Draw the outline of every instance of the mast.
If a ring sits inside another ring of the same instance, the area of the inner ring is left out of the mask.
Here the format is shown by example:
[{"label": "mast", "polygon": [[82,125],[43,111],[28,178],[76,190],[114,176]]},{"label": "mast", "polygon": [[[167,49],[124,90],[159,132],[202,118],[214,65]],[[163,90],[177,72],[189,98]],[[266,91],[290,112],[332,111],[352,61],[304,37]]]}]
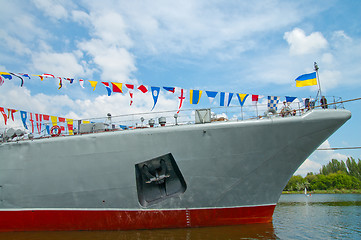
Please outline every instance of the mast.
[{"label": "mast", "polygon": [[317,79],[318,83],[319,90],[318,91],[320,95],[320,98],[322,98],[321,86],[320,83],[319,74],[318,72],[319,68],[316,62],[314,62],[314,69],[316,72]]}]

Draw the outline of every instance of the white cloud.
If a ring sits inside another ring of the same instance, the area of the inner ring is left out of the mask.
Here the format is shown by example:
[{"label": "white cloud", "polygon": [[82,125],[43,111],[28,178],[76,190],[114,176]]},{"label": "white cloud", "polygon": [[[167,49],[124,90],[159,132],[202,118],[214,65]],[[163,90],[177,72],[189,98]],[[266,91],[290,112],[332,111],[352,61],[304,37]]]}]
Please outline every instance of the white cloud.
[{"label": "white cloud", "polygon": [[322,55],[321,61],[326,64],[329,65],[329,66],[334,64],[335,60],[333,54],[329,53],[326,53]]},{"label": "white cloud", "polygon": [[284,38],[288,43],[290,46],[290,54],[293,55],[300,55],[311,54],[320,50],[323,49],[327,48],[328,44],[327,40],[323,37],[322,33],[318,32],[314,32],[307,36],[303,30],[298,28],[296,28],[291,31],[284,34]]},{"label": "white cloud", "polygon": [[3,30],[0,30],[0,40],[4,41],[3,42],[4,47],[6,46],[7,49],[10,50],[14,51],[17,54],[23,56],[31,53],[30,49],[28,48],[26,44],[21,41],[17,38],[9,35]]},{"label": "white cloud", "polygon": [[133,43],[127,32],[127,27],[123,20],[123,17],[119,14],[109,9],[108,11],[102,11],[101,9],[97,9],[89,15],[83,12],[76,12],[74,16],[78,21],[83,22],[87,20],[91,22],[88,22],[92,39],[82,41],[78,43],[79,49],[83,51],[86,55],[91,56],[93,61],[98,67],[101,72],[101,76],[104,81],[131,82],[130,77],[136,69],[134,56],[130,52],[129,48],[132,47]]},{"label": "white cloud", "polygon": [[328,91],[326,90],[334,88],[338,86],[340,82],[344,80],[342,77],[342,73],[340,71],[334,70],[325,70],[321,72],[320,73],[320,79],[322,90]]},{"label": "white cloud", "polygon": [[73,5],[70,1],[66,1],[62,0],[60,4],[59,1],[53,0],[32,0],[37,8],[42,11],[43,11],[44,15],[57,20],[64,19],[68,18],[68,9]]},{"label": "white cloud", "polygon": [[90,27],[88,26],[91,21],[91,18],[86,12],[78,10],[74,10],[71,12],[72,18],[72,20],[76,22],[84,25]]},{"label": "white cloud", "polygon": [[[309,172],[319,173],[320,168],[321,169],[322,165],[325,165],[329,163],[332,159],[336,159],[340,161],[343,160],[344,162],[347,158],[347,156],[336,152],[333,150],[316,150],[298,169],[295,174],[296,175],[300,175],[304,176]],[[330,144],[328,140],[325,141],[325,142],[321,144],[320,149],[331,148]]]},{"label": "white cloud", "polygon": [[102,73],[102,79],[105,81],[130,82],[130,76],[132,72],[136,70],[134,61],[134,57],[127,49],[119,47],[107,45],[100,39],[94,39],[90,41],[84,42],[79,44],[80,49],[84,51],[88,54],[92,56],[94,63],[101,69]]},{"label": "white cloud", "polygon": [[352,38],[347,35],[343,30],[338,30],[340,31],[335,31],[332,36],[332,38],[336,40],[347,41],[349,42],[352,41]]},{"label": "white cloud", "polygon": [[[103,32],[116,34],[115,39],[122,38],[123,43],[127,36],[131,37],[135,47],[144,54],[171,55],[189,54],[197,56],[207,54],[211,51],[216,51],[222,59],[231,59],[248,50],[257,47],[258,34],[263,34],[289,25],[298,21],[302,18],[299,12],[298,3],[284,3],[280,4],[276,1],[269,1],[256,3],[244,2],[230,2],[219,4],[206,1],[192,1],[172,2],[160,0],[147,4],[143,2],[105,0],[100,2],[93,1],[84,3],[84,7],[88,10],[95,29],[104,36]],[[104,16],[105,12],[109,16]]]},{"label": "white cloud", "polygon": [[79,52],[70,53],[70,52],[59,53],[51,52],[40,52],[32,54],[32,61],[34,69],[40,71],[40,74],[45,73],[49,73],[57,76],[66,77],[84,76],[87,72],[86,66],[79,65],[79,56],[80,58]]}]

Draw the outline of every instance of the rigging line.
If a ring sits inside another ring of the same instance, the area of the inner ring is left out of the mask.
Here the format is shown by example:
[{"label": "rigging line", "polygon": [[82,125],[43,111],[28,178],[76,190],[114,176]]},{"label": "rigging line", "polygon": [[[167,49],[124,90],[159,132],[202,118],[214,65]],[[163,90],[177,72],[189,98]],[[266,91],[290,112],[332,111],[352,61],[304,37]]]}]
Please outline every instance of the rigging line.
[{"label": "rigging line", "polygon": [[315,150],[339,150],[354,149],[361,149],[361,147],[338,147],[334,148],[320,148]]}]

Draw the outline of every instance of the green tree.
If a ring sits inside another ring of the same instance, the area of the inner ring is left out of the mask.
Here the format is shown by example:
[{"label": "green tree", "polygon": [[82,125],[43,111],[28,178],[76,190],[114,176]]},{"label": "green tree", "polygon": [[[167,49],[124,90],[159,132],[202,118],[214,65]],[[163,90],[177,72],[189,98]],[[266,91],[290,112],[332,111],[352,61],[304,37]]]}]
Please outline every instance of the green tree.
[{"label": "green tree", "polygon": [[358,163],[356,163],[355,159],[351,157],[346,160],[346,162],[348,170],[348,174],[355,177],[360,180],[361,180],[361,163],[360,159],[358,159]]},{"label": "green tree", "polygon": [[299,191],[304,189],[308,184],[305,179],[301,176],[299,175],[295,175],[297,176],[292,176],[288,183],[287,184],[284,189],[286,191]]},{"label": "green tree", "polygon": [[337,161],[339,160],[333,159],[327,164],[322,166],[321,170],[320,168],[320,173],[324,175],[329,175],[327,174],[335,173],[339,171],[347,173],[347,170],[345,162],[341,161],[342,162]]},{"label": "green tree", "polygon": [[327,164],[322,166],[319,174],[315,174],[310,171],[304,179],[301,175],[292,176],[284,189],[284,190],[289,191],[302,191],[306,186],[308,190],[323,190],[346,189],[361,189],[361,161],[359,158],[357,163],[354,158],[351,157],[346,160],[346,162],[333,159]]}]

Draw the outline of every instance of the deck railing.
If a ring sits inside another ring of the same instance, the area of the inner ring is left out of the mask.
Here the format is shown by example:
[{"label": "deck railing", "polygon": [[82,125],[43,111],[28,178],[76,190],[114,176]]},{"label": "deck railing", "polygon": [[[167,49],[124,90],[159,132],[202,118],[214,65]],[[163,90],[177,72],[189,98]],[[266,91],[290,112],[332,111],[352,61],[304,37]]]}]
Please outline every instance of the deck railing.
[{"label": "deck railing", "polygon": [[[181,109],[178,114],[176,110],[172,110],[166,111],[128,114],[112,116],[110,115],[100,118],[82,119],[73,121],[73,135],[102,131],[133,130],[151,127],[168,126],[190,124],[195,124],[196,109]],[[242,106],[210,107],[210,121],[240,121],[253,119],[262,119],[272,117],[285,117],[300,116],[306,112],[316,108],[333,109],[344,108],[342,98],[333,96],[331,97],[325,97],[326,101],[319,99],[314,100],[310,97],[305,106],[304,102],[296,102],[290,103],[280,102],[277,107],[277,110],[269,110],[266,99],[255,104]],[[19,134],[19,136],[7,136],[8,129],[0,129],[0,142],[9,141],[17,141],[27,139],[50,137],[49,129],[53,126],[51,122],[46,122],[42,122],[43,127],[41,132]],[[82,127],[85,122],[91,122],[87,124],[103,123],[101,128],[97,129],[93,127],[91,131],[82,131]],[[66,130],[61,132],[62,136],[70,134],[66,123],[62,123],[58,122],[58,126],[62,126]],[[22,125],[17,127],[12,127],[13,129],[23,129]]]}]

